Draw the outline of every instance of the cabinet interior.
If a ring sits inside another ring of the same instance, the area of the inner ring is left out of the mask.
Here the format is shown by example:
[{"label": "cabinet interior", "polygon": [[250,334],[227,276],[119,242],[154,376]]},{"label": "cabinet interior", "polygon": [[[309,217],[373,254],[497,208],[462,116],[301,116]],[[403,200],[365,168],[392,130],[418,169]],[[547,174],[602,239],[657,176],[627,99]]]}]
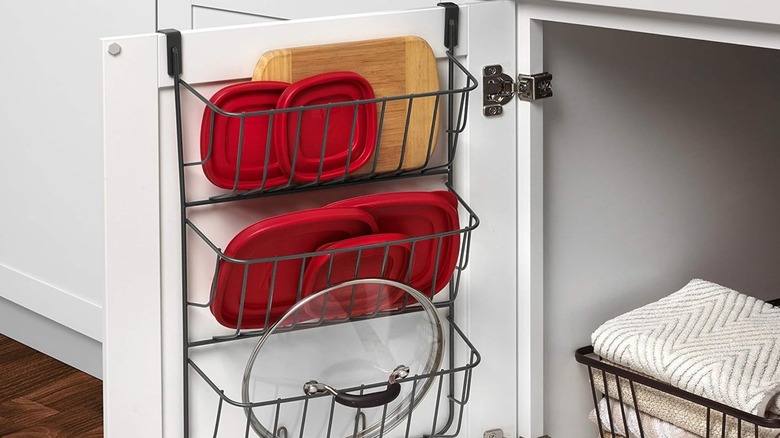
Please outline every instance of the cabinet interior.
[{"label": "cabinet interior", "polygon": [[555,97],[544,102],[544,227],[545,433],[553,437],[583,436],[582,431],[597,431],[586,419],[592,404],[585,368],[574,362],[573,350],[590,343],[590,335],[603,321],[675,292],[693,278],[703,278],[765,300],[780,297],[780,235],[774,231],[780,207],[777,189],[780,185],[780,125],[776,122],[780,109],[780,53],[773,50],[572,25],[544,23],[544,68],[554,75]]}]

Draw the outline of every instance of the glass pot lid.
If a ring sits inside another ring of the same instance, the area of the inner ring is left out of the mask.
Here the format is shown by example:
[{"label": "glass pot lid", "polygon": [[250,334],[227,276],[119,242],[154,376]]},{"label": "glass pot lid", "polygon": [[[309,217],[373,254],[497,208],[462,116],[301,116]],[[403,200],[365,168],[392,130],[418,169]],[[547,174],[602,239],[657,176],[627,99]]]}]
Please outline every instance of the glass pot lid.
[{"label": "glass pot lid", "polygon": [[[302,299],[262,336],[251,353],[246,366],[242,382],[242,402],[263,405],[245,409],[249,424],[260,438],[277,438],[276,431],[284,428],[289,436],[321,436],[370,438],[384,435],[408,418],[427,393],[441,364],[444,348],[443,330],[437,309],[425,295],[405,284],[383,279],[358,279],[332,286]],[[403,308],[420,310],[400,312]]]}]

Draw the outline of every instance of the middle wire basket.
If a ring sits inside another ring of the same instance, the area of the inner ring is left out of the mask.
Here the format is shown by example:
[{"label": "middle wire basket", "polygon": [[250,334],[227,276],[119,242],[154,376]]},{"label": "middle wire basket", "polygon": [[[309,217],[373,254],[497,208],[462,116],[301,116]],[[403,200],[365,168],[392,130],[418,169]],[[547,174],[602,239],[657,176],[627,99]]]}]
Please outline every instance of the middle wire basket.
[{"label": "middle wire basket", "polygon": [[[212,321],[193,325],[190,335],[189,348],[262,335],[291,307],[314,292],[344,281],[362,278],[379,277],[408,284],[421,292],[438,307],[448,307],[457,297],[463,272],[468,266],[472,231],[480,224],[477,216],[456,192],[451,189],[447,191],[402,193],[401,197],[409,202],[418,196],[418,206],[423,201],[430,201],[426,206],[419,207],[416,231],[427,231],[413,236],[402,234],[393,228],[404,225],[393,216],[386,217],[385,232],[370,234],[371,215],[352,208],[321,208],[280,216],[281,226],[255,230],[249,227],[243,233],[251,238],[267,231],[268,239],[244,250],[230,250],[243,235],[237,235],[224,250],[224,242],[217,243],[191,219],[187,219],[191,252],[200,252],[201,257],[190,257],[190,298],[187,304],[191,320]],[[346,321],[356,317],[372,317],[401,314],[420,310],[420,306],[406,294],[397,291],[389,296],[352,300],[345,309],[328,313],[328,322]],[[272,256],[262,255],[279,251],[279,245],[293,245],[300,238],[309,246],[312,236],[330,238],[336,233],[345,234],[349,232],[362,235],[300,253]],[[294,228],[291,235],[283,234],[288,224],[302,217],[314,219]],[[351,205],[362,200],[395,199],[395,193],[354,198]],[[430,222],[420,223],[425,215],[423,208],[432,209]],[[330,219],[338,228],[334,232],[327,224]],[[393,211],[394,203],[389,203],[387,209]],[[222,327],[212,324],[215,317]],[[221,224],[217,223],[211,228],[218,230]],[[297,233],[308,233],[304,239]]]}]

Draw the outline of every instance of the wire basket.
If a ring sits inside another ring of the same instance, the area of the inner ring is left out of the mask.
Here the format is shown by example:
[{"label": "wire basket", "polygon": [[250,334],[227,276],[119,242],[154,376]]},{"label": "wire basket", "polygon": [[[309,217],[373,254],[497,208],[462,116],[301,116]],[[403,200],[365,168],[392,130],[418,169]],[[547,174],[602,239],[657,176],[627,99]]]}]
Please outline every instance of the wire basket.
[{"label": "wire basket", "polygon": [[[221,321],[224,327],[212,330],[190,330],[189,347],[225,342],[262,335],[290,308],[303,298],[319,290],[337,283],[358,278],[379,277],[410,284],[421,291],[436,306],[442,308],[453,304],[459,293],[462,273],[468,267],[472,231],[480,224],[477,215],[453,189],[449,191],[458,201],[460,215],[463,219],[459,228],[430,234],[344,248],[328,249],[292,255],[247,259],[231,257],[190,219],[186,220],[190,252],[201,250],[200,265],[188,268],[189,276],[204,275],[203,269],[212,267],[210,290],[193,291],[193,285],[205,281],[189,281],[190,295],[187,305],[191,317],[209,318],[203,314],[214,308],[220,276],[232,269],[240,291],[231,297],[233,307],[238,309]],[[335,314],[323,315],[321,324],[348,321],[356,317],[380,317],[420,311],[419,304],[404,294],[377,296],[374,303],[358,302],[352,297],[346,311]],[[430,276],[413,276],[417,260],[431,265],[435,268]],[[392,263],[394,255],[404,252],[404,264]],[[297,320],[291,328],[299,326]],[[314,276],[308,274],[318,269]]]},{"label": "wire basket", "polygon": [[[316,104],[286,108],[254,111],[229,111],[220,107],[218,97],[207,98],[194,86],[179,78],[178,83],[182,92],[181,99],[199,104],[203,112],[199,156],[190,153],[182,157],[185,185],[203,187],[204,175],[211,181],[205,190],[185,190],[185,206],[189,207],[254,197],[351,184],[449,173],[454,159],[459,135],[465,129],[469,93],[477,87],[477,79],[448,51],[448,60],[453,67],[451,81],[462,84],[454,88],[412,94]],[[439,135],[440,125],[446,126],[446,138]],[[446,124],[439,123],[442,116],[447,117]],[[253,87],[251,82],[237,85]]]},{"label": "wire basket", "polygon": [[[659,436],[657,430],[664,427],[668,434],[670,424],[677,428],[675,436],[715,438],[764,438],[780,436],[780,418],[772,419],[757,416],[702,397],[606,362],[593,353],[593,346],[578,348],[575,354],[576,361],[587,366],[594,406],[598,414],[590,416],[598,426],[600,437],[625,436],[627,430],[631,437],[649,438]],[[656,426],[661,421],[667,424]]]},{"label": "wire basket", "polygon": [[[337,402],[337,397],[328,392],[304,393],[304,381],[299,381],[300,395],[256,400],[243,401],[239,387],[241,371],[237,368],[233,378],[226,379],[223,372],[209,373],[224,365],[231,366],[236,364],[216,363],[214,352],[192,352],[188,364],[193,391],[198,391],[199,397],[190,399],[191,436],[196,437],[301,437],[334,438],[351,437],[358,438],[381,437],[457,437],[461,429],[464,409],[469,400],[472,372],[481,360],[479,352],[449,317],[443,320],[444,331],[455,334],[449,338],[445,356],[457,353],[466,360],[454,361],[451,366],[446,359],[441,368],[429,373],[413,374],[395,380],[400,392],[413,399],[418,395],[414,409],[399,410],[390,408],[385,404],[367,408],[345,406]],[[348,393],[358,397],[382,392],[388,385],[388,380],[382,380],[345,388],[335,388],[341,394]],[[247,358],[256,343],[244,341],[228,344],[232,349],[230,353],[234,360]],[[257,432],[252,422],[256,418],[262,419],[263,425],[262,433]],[[328,327],[320,325],[311,327],[315,332]],[[201,396],[210,393],[210,397]]]}]

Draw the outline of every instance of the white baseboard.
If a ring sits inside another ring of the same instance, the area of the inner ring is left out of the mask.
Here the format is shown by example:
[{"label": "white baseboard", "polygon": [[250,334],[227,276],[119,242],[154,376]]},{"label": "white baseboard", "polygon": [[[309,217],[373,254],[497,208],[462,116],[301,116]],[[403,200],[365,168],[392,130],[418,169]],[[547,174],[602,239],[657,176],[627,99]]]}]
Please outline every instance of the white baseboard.
[{"label": "white baseboard", "polygon": [[5,299],[0,298],[0,333],[91,375],[102,379],[102,344],[98,341],[62,325]]},{"label": "white baseboard", "polygon": [[102,379],[102,351],[103,311],[102,307],[8,267],[0,264],[0,333],[91,375]]},{"label": "white baseboard", "polygon": [[103,311],[102,306],[91,302],[6,266],[0,264],[0,297],[29,310],[98,342],[102,342],[103,324]]}]

